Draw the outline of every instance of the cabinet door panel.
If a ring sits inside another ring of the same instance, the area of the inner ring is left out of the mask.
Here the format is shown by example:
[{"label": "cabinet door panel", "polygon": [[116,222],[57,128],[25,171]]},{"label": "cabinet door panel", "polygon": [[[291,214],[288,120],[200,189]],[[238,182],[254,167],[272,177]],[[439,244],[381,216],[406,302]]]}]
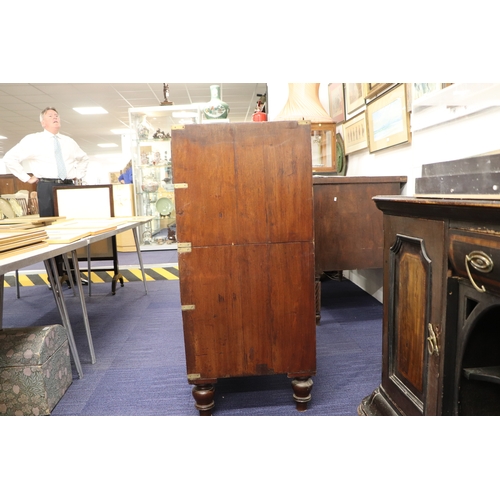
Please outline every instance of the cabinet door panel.
[{"label": "cabinet door panel", "polygon": [[425,332],[426,319],[430,316],[427,307],[427,302],[430,292],[429,288],[430,278],[430,262],[426,254],[425,247],[422,240],[398,236],[391,250],[391,265],[393,269],[391,287],[393,291],[392,330],[394,350],[391,354],[391,365],[390,369],[391,377],[411,389],[419,402],[423,400],[425,348],[426,337]]},{"label": "cabinet door panel", "polygon": [[269,245],[236,245],[213,247],[195,247],[191,252],[179,254],[180,286],[188,376],[191,380],[278,373],[315,373],[315,361],[314,257],[312,243],[286,243]]},{"label": "cabinet door panel", "polygon": [[313,241],[312,167],[309,125],[300,125],[295,122],[269,122],[264,123],[201,125],[191,125],[182,130],[173,130],[172,151],[173,173],[175,185],[188,185],[184,188],[176,188],[176,207],[178,240],[191,242],[193,246],[271,243],[287,241]]},{"label": "cabinet door panel", "polygon": [[427,350],[429,325],[436,331],[440,331],[442,326],[441,306],[443,302],[444,242],[445,227],[443,221],[434,221],[386,216],[384,284],[384,354],[388,368],[384,375],[384,386],[393,402],[406,414],[413,415],[435,412],[440,399],[438,388],[438,379],[440,362],[439,353],[430,354]]}]

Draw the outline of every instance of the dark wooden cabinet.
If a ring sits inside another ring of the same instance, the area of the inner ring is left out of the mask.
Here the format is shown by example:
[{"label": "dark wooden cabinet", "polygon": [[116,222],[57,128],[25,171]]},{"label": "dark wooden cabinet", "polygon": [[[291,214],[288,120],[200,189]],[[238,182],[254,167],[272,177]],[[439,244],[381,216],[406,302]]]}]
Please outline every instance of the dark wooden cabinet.
[{"label": "dark wooden cabinet", "polygon": [[362,401],[358,409],[361,415],[453,415],[500,414],[500,340],[493,327],[500,320],[500,274],[496,268],[500,263],[500,202],[430,199],[406,197],[375,197],[375,203],[384,215],[384,309],[383,330],[382,383],[373,393]]},{"label": "dark wooden cabinet", "polygon": [[399,195],[407,178],[400,176],[368,177],[347,177],[335,176],[333,177],[313,177],[314,201],[315,255],[317,299],[317,320],[320,320],[320,290],[319,281],[324,272],[346,270],[383,268],[383,216],[374,203],[373,198],[378,195]]},{"label": "dark wooden cabinet", "polygon": [[172,155],[176,208],[180,288],[188,382],[193,385],[195,405],[202,415],[210,414],[214,405],[214,385],[219,378],[277,374],[287,374],[292,380],[293,396],[299,410],[304,410],[311,397],[312,379],[316,369],[314,285],[313,200],[311,165],[310,125],[293,122],[265,122],[257,123],[189,125],[172,129]]},{"label": "dark wooden cabinet", "polygon": [[36,184],[31,184],[22,182],[15,176],[11,174],[4,174],[0,176],[0,194],[14,194],[21,190],[36,191]]}]

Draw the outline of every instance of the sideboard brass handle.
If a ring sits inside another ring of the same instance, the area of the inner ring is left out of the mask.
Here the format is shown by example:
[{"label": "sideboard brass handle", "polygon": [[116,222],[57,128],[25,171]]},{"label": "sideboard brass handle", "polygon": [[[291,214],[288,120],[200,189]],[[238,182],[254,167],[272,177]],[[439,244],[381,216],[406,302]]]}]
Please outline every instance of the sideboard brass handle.
[{"label": "sideboard brass handle", "polygon": [[469,278],[473,286],[477,291],[481,293],[487,292],[484,286],[479,287],[475,282],[471,274],[470,270],[469,265],[477,271],[485,274],[491,272],[494,266],[492,259],[484,252],[476,250],[478,251],[473,251],[465,257],[465,265],[467,272]]},{"label": "sideboard brass handle", "polygon": [[428,329],[429,335],[427,338],[427,348],[430,355],[436,354],[437,355],[439,354],[439,350],[437,338],[436,334],[433,327],[431,323],[428,324]]}]

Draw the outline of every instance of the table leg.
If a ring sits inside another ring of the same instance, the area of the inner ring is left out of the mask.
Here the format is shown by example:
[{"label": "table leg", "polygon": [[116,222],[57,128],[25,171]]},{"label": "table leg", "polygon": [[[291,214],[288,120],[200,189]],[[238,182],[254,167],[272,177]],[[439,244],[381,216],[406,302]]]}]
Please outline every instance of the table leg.
[{"label": "table leg", "polygon": [[316,324],[319,325],[321,320],[321,275],[316,275],[315,278],[315,302],[316,320]]},{"label": "table leg", "polygon": [[0,275],[0,330],[4,329],[3,328],[3,311],[4,285],[4,274]]},{"label": "table leg", "polygon": [[140,265],[143,280],[146,294],[148,294],[147,284],[146,280],[146,276],[143,263],[142,256],[140,249],[140,243],[139,232],[138,227],[135,227],[133,231],[133,232],[138,258]]},{"label": "table leg", "polygon": [[20,291],[19,276],[19,272],[16,268],[15,274],[16,282],[16,289],[17,297],[19,300],[20,296]]},{"label": "table leg", "polygon": [[[90,328],[86,306],[85,298],[82,284],[80,279],[77,278],[77,283],[80,299],[86,332],[91,356],[91,360],[92,364],[95,364],[96,360],[94,348]],[[75,274],[78,278],[80,276],[80,272],[76,250],[72,250],[72,257],[74,264]]]},{"label": "table leg", "polygon": [[77,349],[68,315],[60,282],[58,278],[57,266],[54,258],[44,261],[49,281],[51,285],[53,294],[60,314],[63,325],[66,329],[69,345],[80,380],[83,377],[83,372]]},{"label": "table leg", "polygon": [[88,290],[89,298],[91,295],[91,256],[90,245],[87,245],[87,263],[88,277],[87,275],[88,283]]},{"label": "table leg", "polygon": [[[63,259],[67,274],[68,280],[73,291],[74,296],[76,296],[75,285],[73,281],[73,277],[71,271],[71,267],[68,259],[67,254],[63,254]],[[75,275],[76,279],[78,279],[78,275],[75,271]]]}]

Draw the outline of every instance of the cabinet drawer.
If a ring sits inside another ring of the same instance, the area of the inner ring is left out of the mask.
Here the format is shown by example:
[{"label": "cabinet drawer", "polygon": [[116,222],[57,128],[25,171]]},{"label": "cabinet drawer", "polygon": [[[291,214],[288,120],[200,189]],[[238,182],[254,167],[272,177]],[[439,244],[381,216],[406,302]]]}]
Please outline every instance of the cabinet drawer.
[{"label": "cabinet drawer", "polygon": [[[463,231],[451,231],[450,236],[449,261],[453,274],[461,277],[468,278],[473,286],[475,285],[482,291],[493,291],[500,292],[500,234],[493,233],[489,234]],[[483,286],[486,290],[482,290]]]}]

